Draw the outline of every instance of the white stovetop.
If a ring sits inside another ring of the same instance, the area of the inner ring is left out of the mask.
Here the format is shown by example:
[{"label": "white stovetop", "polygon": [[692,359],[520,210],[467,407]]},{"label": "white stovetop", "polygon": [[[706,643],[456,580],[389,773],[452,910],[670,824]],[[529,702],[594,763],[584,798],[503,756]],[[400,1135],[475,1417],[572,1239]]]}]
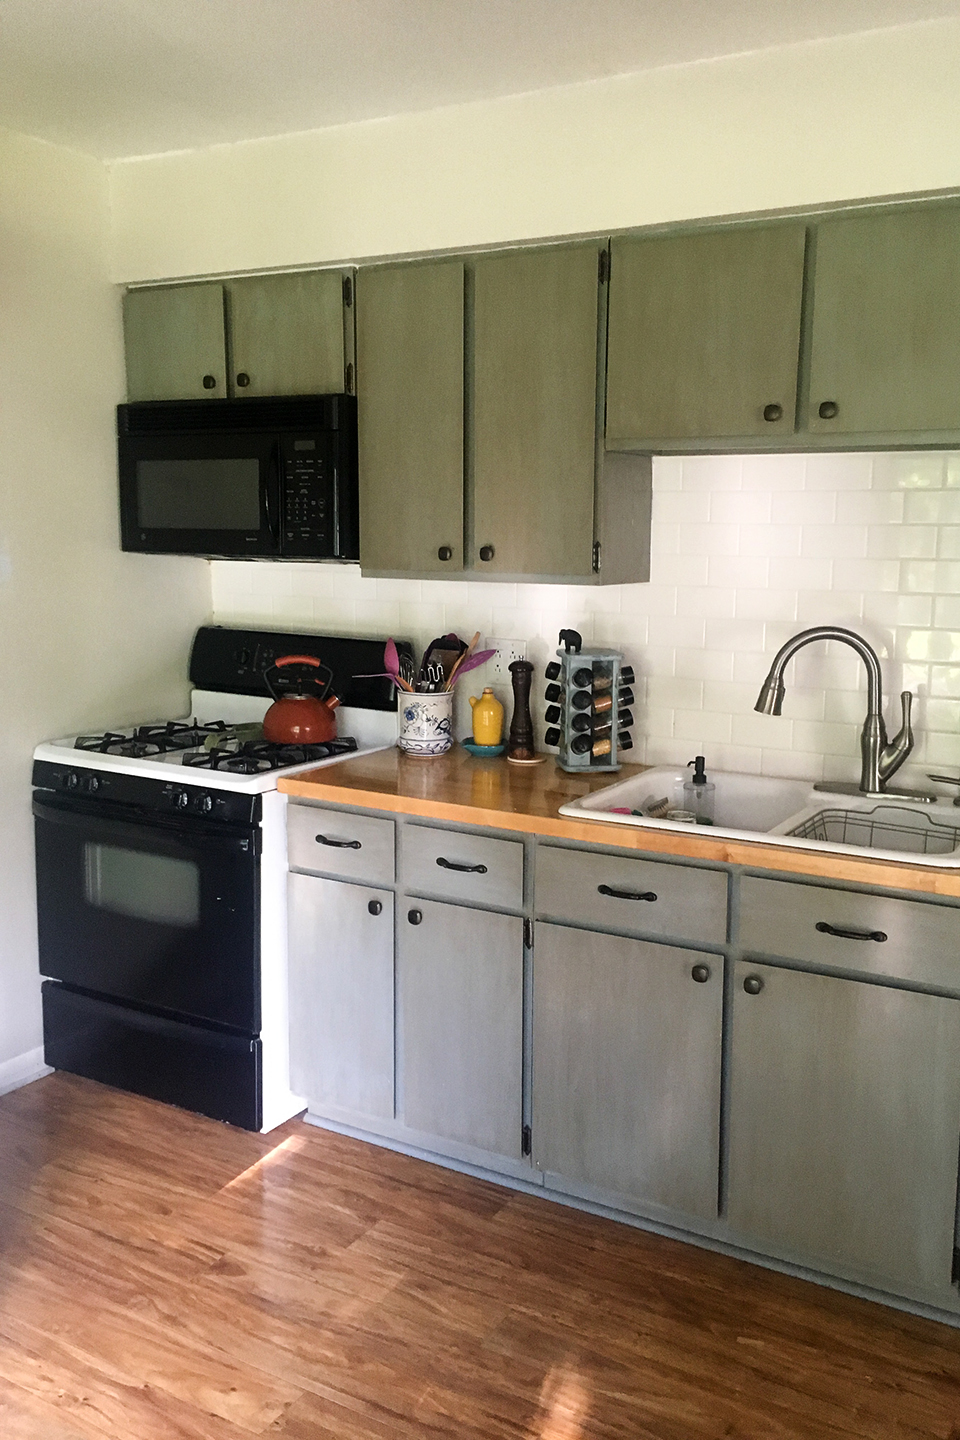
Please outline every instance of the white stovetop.
[{"label": "white stovetop", "polygon": [[[190,767],[182,764],[184,751],[146,758],[117,756],[74,749],[75,735],[45,742],[35,747],[34,758],[72,767],[102,771],[120,771],[130,775],[242,792],[259,793],[275,790],[280,776],[340,763],[346,763],[355,756],[390,747],[396,743],[398,731],[397,713],[341,706],[336,712],[338,735],[354,736],[359,747],[347,755],[250,775]],[[193,690],[189,717],[179,717],[205,723],[222,720],[232,724],[261,721],[270,702],[258,697]],[[114,727],[103,725],[100,729],[131,730],[129,725]]]}]

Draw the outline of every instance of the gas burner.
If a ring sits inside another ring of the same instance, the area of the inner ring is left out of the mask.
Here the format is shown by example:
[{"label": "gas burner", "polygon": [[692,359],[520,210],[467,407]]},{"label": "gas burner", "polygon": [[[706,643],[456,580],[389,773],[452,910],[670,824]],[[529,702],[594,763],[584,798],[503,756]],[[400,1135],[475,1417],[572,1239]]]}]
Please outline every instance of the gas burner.
[{"label": "gas burner", "polygon": [[136,734],[117,732],[105,732],[101,734],[77,737],[74,746],[77,750],[133,758],[153,757],[161,753],[164,747],[156,741],[143,739]]},{"label": "gas burner", "polygon": [[156,744],[161,753],[192,749],[202,746],[208,737],[229,734],[229,728],[226,722],[218,721],[202,724],[195,721],[180,722],[170,721],[139,726],[134,734],[134,740],[140,743]]},{"label": "gas burner", "polygon": [[223,720],[210,723],[168,721],[138,726],[135,730],[120,732],[105,732],[101,734],[77,737],[73,746],[78,750],[132,758],[144,758],[196,748],[202,745],[208,736],[228,733],[229,728]]},{"label": "gas burner", "polygon": [[312,745],[280,744],[264,741],[250,741],[221,745],[184,758],[185,767],[225,771],[230,773],[251,774],[315,762],[352,752],[357,749],[357,741],[352,737],[342,737],[331,741]]}]

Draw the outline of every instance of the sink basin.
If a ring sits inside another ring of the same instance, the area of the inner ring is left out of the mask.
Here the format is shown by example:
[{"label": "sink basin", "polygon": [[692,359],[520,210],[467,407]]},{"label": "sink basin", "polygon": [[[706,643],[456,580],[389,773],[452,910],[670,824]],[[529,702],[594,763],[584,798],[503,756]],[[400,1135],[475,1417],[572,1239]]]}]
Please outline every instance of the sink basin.
[{"label": "sink basin", "polygon": [[[716,785],[714,829],[767,832],[798,813],[810,800],[812,782],[753,775],[735,772],[718,772],[708,769],[708,779]],[[667,798],[671,806],[683,806],[683,783],[693,774],[689,769],[658,767],[612,785],[563,807],[561,812],[632,823],[652,823],[647,818],[609,814],[612,809],[642,810],[649,801]]]},{"label": "sink basin", "polygon": [[655,819],[642,814],[611,813],[618,810],[641,811],[664,797],[673,806],[682,806],[684,783],[691,771],[662,765],[563,805],[559,813],[575,818],[759,842],[774,845],[883,858],[947,868],[960,867],[960,811],[947,800],[931,804],[841,796],[815,790],[812,782],[707,769],[710,780],[716,785],[714,826],[708,827]]}]

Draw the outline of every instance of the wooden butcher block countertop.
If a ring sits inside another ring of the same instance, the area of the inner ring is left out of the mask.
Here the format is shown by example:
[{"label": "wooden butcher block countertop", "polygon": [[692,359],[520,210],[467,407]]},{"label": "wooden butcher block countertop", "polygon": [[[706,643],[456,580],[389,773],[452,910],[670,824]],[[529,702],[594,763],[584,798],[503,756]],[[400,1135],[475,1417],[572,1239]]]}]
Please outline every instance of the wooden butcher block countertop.
[{"label": "wooden butcher block countertop", "polygon": [[643,826],[612,825],[558,815],[560,805],[645,770],[644,766],[624,765],[619,772],[580,777],[562,771],[552,755],[536,766],[518,766],[501,759],[475,759],[458,745],[442,757],[410,758],[395,747],[279,780],[279,789],[289,796],[449,822],[536,834],[543,837],[719,862],[960,899],[960,869],[945,869],[723,838],[697,827],[688,833]]}]

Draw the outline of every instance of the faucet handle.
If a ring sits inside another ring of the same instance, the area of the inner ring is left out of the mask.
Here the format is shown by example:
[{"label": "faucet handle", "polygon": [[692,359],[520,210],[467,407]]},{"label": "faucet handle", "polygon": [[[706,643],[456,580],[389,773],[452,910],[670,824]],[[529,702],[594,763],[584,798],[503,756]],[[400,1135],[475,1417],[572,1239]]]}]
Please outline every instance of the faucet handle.
[{"label": "faucet handle", "polygon": [[905,690],[901,693],[902,723],[902,730],[911,744],[913,740],[911,722],[912,706],[914,698],[913,694],[909,690]]}]

